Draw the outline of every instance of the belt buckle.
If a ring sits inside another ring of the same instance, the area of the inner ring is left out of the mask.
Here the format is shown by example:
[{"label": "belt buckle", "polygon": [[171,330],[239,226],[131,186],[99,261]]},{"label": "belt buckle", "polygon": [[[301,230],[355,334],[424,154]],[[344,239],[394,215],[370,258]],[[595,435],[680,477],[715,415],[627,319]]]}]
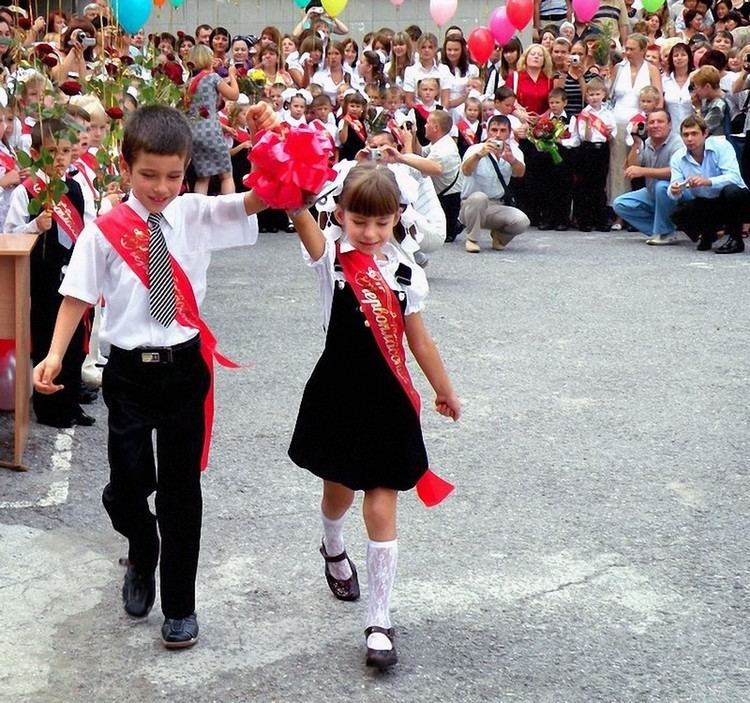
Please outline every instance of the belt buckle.
[{"label": "belt buckle", "polygon": [[140,356],[142,363],[151,364],[162,364],[171,363],[173,360],[173,354],[172,349],[166,348],[165,349],[142,351]]}]

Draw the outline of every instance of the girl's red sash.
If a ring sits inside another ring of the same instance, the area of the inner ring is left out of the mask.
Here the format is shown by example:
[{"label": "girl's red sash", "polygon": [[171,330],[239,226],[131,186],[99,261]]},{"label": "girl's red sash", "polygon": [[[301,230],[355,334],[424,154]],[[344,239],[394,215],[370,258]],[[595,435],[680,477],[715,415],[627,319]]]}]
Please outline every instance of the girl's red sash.
[{"label": "girl's red sash", "polygon": [[12,154],[5,153],[0,150],[0,165],[5,169],[6,173],[10,171],[17,170],[19,167],[17,162],[15,158]]},{"label": "girl's red sash", "polygon": [[[84,227],[84,223],[81,215],[66,195],[63,195],[58,203],[53,204],[52,209],[52,218],[56,223],[70,238],[75,243],[77,239]],[[43,188],[46,184],[37,177],[36,179],[28,178],[22,183],[27,191],[31,199],[35,198],[41,193]]]},{"label": "girl's red sash", "polygon": [[[225,357],[217,351],[217,341],[206,323],[201,319],[198,306],[190,280],[174,257],[170,253],[170,257],[175,287],[176,319],[179,324],[199,330],[201,343],[201,353],[210,373],[210,385],[204,405],[205,425],[204,445],[201,461],[201,470],[205,469],[208,463],[214,412],[214,359],[222,366],[229,368],[239,368],[238,364]],[[148,249],[149,233],[148,224],[131,207],[121,203],[108,213],[98,218],[95,222],[109,243],[128,265],[144,286],[148,289]]]},{"label": "girl's red sash", "polygon": [[[342,254],[337,243],[337,254],[345,278],[352,287],[378,347],[389,368],[400,384],[411,403],[419,419],[421,403],[418,393],[414,387],[408,371],[403,341],[405,328],[399,302],[380,272],[374,258],[355,249]],[[436,505],[448,496],[454,487],[427,468],[416,484],[417,493],[420,499],[429,507]]]},{"label": "girl's red sash", "polygon": [[426,121],[431,113],[425,106],[420,103],[414,105],[415,111]]},{"label": "girl's red sash", "polygon": [[79,173],[85,181],[91,192],[95,203],[99,203],[101,200],[101,196],[99,192],[96,188],[93,181],[89,176],[86,169],[90,168],[88,163],[83,160],[83,158],[80,158],[75,165]]},{"label": "girl's red sash", "polygon": [[358,120],[354,120],[348,116],[344,118],[348,124],[350,129],[354,131],[363,143],[367,144],[367,132],[365,127],[363,123]]},{"label": "girl's red sash", "polygon": [[460,120],[456,125],[460,135],[463,139],[468,145],[472,145],[476,143],[476,132],[466,120]]}]

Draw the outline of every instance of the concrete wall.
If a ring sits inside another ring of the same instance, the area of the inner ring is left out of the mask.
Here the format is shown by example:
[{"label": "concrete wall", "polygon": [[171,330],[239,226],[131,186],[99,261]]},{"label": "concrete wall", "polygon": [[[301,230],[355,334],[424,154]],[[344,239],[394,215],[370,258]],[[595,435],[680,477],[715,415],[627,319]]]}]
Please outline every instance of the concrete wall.
[{"label": "concrete wall", "polygon": [[[192,32],[197,24],[204,23],[224,26],[232,33],[259,33],[264,25],[275,25],[283,32],[290,31],[303,14],[291,0],[185,0],[183,7],[177,10],[172,9],[168,0],[162,8],[154,8],[147,31],[175,31],[185,29]],[[387,0],[349,0],[348,5],[339,17],[350,29],[352,35],[358,39],[366,32],[382,26],[389,26],[399,30],[413,23],[419,24],[425,31],[435,32],[442,38],[429,13],[429,0],[406,0],[398,10]],[[491,3],[486,0],[459,0],[457,12],[452,23],[462,26],[467,32],[481,24],[485,24],[490,11],[501,2],[496,1]]]}]

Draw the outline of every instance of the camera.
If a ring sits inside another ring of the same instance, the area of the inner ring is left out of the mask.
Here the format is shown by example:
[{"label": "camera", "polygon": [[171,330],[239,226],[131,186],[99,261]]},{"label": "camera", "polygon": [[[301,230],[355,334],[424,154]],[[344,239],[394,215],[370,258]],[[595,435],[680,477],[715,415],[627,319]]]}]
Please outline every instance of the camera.
[{"label": "camera", "polygon": [[404,122],[403,126],[406,130],[411,131],[412,131],[413,127],[414,127],[413,122],[407,120],[407,121]]},{"label": "camera", "polygon": [[570,56],[570,62],[572,66],[576,66],[580,65],[580,58],[581,58],[578,54],[574,54]]},{"label": "camera", "polygon": [[504,141],[502,140],[492,139],[494,140],[490,140],[490,144],[495,148],[501,151],[504,149]]},{"label": "camera", "polygon": [[646,136],[647,130],[647,125],[643,122],[639,122],[636,126],[635,134],[642,138]]},{"label": "camera", "polygon": [[382,159],[383,153],[380,148],[369,148],[369,158],[372,160],[378,161]]},{"label": "camera", "polygon": [[96,40],[94,37],[90,37],[83,29],[76,29],[71,35],[68,45],[73,46],[80,44],[85,48],[94,47],[96,44]]}]

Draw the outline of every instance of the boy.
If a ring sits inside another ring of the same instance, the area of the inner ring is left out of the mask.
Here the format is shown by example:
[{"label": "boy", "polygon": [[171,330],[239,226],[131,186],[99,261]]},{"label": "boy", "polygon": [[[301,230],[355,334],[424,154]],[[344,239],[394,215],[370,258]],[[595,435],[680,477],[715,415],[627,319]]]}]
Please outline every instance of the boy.
[{"label": "boy", "polygon": [[601,79],[595,78],[586,83],[585,98],[587,105],[571,124],[572,145],[580,145],[580,162],[587,167],[579,169],[574,195],[574,212],[580,231],[589,232],[596,228],[600,231],[610,231],[606,202],[606,184],[609,165],[609,143],[616,135],[617,126],[612,110],[604,105],[607,93],[605,85]]},{"label": "boy", "polygon": [[494,97],[494,102],[495,114],[503,115],[507,117],[510,123],[511,129],[511,138],[517,142],[526,137],[527,129],[526,124],[513,114],[516,106],[516,94],[510,87],[502,86],[496,90]]},{"label": "boy", "polygon": [[563,88],[553,88],[548,97],[549,111],[545,114],[552,119],[562,122],[566,127],[565,131],[558,141],[558,150],[563,162],[556,165],[548,155],[545,161],[545,168],[540,171],[541,178],[540,191],[546,195],[541,200],[541,217],[538,230],[547,230],[566,231],[568,227],[572,198],[572,185],[573,181],[572,164],[572,152],[569,125],[571,121],[566,113],[567,95]]},{"label": "boy", "polygon": [[[39,233],[39,238],[31,254],[31,308],[30,323],[31,329],[32,361],[36,364],[42,360],[52,338],[56,318],[62,299],[58,290],[63,273],[70,260],[73,247],[83,228],[84,199],[81,189],[73,179],[66,177],[72,155],[72,144],[67,135],[68,127],[59,119],[47,119],[35,124],[31,132],[31,153],[37,159],[44,150],[53,158],[52,174],[41,172],[35,173],[16,187],[12,194],[5,226],[5,231]],[[71,327],[72,341],[62,359],[60,377],[65,390],[53,397],[34,391],[32,403],[38,423],[59,428],[68,428],[74,425],[87,426],[94,424],[94,419],[83,411],[77,401],[81,380],[81,368],[84,358],[84,333],[82,323]],[[29,212],[29,203],[50,180],[50,176],[65,180],[68,191],[52,209],[44,209],[35,219]]]},{"label": "boy", "polygon": [[634,136],[644,137],[646,132],[646,125],[649,114],[662,106],[662,93],[656,88],[650,85],[642,88],[639,93],[639,111],[628,123],[627,127],[626,144],[631,147],[634,142]]},{"label": "boy", "polygon": [[[159,557],[161,536],[160,582],[161,604],[165,618],[161,631],[163,645],[170,649],[192,646],[199,637],[195,609],[195,582],[199,550],[202,504],[199,472],[206,462],[211,420],[203,406],[210,394],[215,341],[198,312],[205,293],[210,250],[256,242],[256,221],[248,218],[265,206],[252,192],[213,197],[188,195],[178,198],[192,147],[190,124],[175,108],[148,105],[135,111],[126,122],[120,167],[131,186],[131,198],[85,228],[60,289],[64,297],[47,357],[34,370],[35,388],[44,393],[59,391],[60,360],[83,312],[103,294],[109,308],[100,335],[112,348],[103,376],[104,396],[108,407],[110,480],[103,493],[103,502],[115,529],[129,540],[128,566],[122,592],[126,612],[133,617],[147,616],[155,599],[155,570]],[[252,105],[248,117],[250,131],[273,126],[276,120],[268,104]],[[156,517],[150,512],[147,497],[156,490]],[[158,480],[151,435],[155,428],[158,451]]]}]

